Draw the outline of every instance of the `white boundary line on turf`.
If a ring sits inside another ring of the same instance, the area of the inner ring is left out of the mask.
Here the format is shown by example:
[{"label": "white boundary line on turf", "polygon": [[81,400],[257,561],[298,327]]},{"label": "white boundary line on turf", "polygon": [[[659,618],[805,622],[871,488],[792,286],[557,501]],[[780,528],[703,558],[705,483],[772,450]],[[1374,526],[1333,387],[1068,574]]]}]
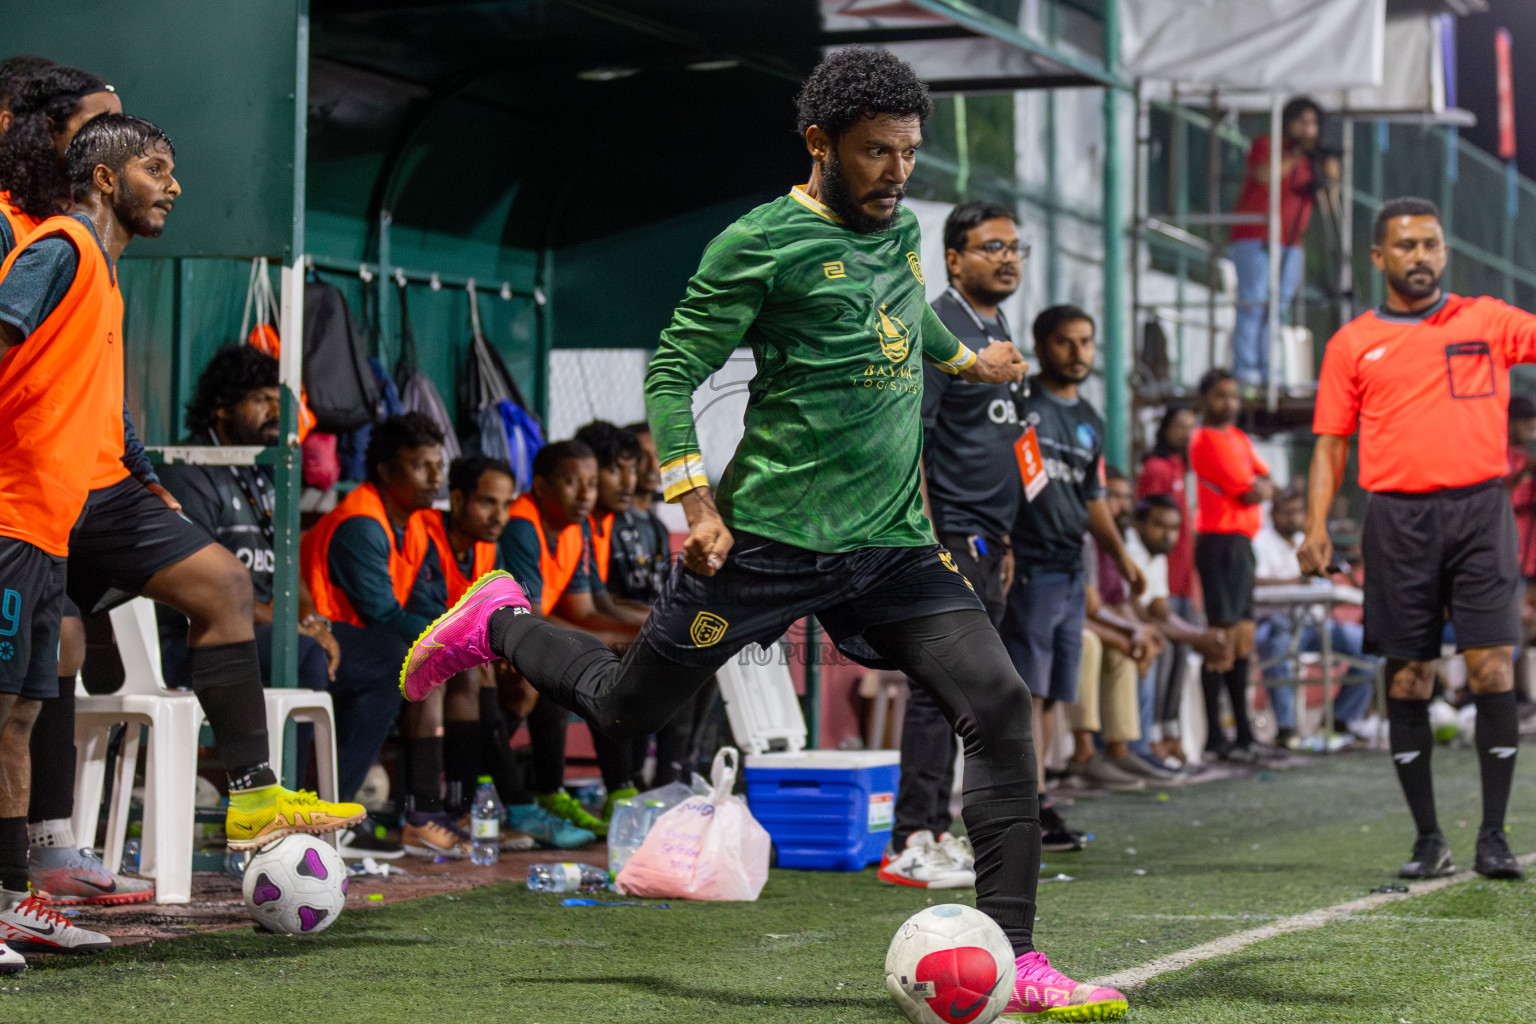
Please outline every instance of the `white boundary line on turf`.
[{"label": "white boundary line on turf", "polygon": [[[1276,920],[1264,926],[1240,932],[1154,960],[1138,967],[1127,969],[1095,980],[1090,984],[1124,990],[1137,988],[1158,976],[1183,969],[1194,964],[1232,954],[1260,942],[1283,935],[1318,928],[1384,905],[1416,897],[1480,877],[1471,870],[1438,879],[1414,884],[1408,893],[1382,893]],[[1536,853],[1517,858],[1521,865],[1536,863]]]}]

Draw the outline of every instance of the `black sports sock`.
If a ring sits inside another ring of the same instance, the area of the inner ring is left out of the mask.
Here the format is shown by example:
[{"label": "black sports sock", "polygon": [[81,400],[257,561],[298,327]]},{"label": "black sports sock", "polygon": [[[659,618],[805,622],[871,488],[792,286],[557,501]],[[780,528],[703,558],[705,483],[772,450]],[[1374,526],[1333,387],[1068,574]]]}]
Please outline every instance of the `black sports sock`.
[{"label": "black sports sock", "polygon": [[1435,808],[1431,766],[1433,738],[1428,711],[1429,700],[1408,700],[1389,697],[1388,706],[1390,749],[1398,777],[1420,836],[1427,836],[1439,832]]},{"label": "black sports sock", "polygon": [[30,736],[31,788],[27,820],[31,822],[71,818],[74,810],[75,766],[76,749],[74,742],[75,707],[74,677],[59,677],[59,697],[43,699]]},{"label": "black sports sock", "polygon": [[1482,829],[1502,831],[1514,773],[1519,739],[1517,702],[1513,690],[1500,693],[1474,695],[1473,699],[1476,706],[1475,743],[1479,758],[1483,805]]},{"label": "black sports sock", "polygon": [[29,840],[25,816],[0,818],[0,887],[12,892],[25,893],[28,889]]},{"label": "black sports sock", "polygon": [[1224,682],[1235,724],[1235,745],[1240,746],[1248,746],[1255,742],[1246,707],[1249,661],[1248,656],[1234,659],[1233,667],[1224,674]]},{"label": "black sports sock", "polygon": [[632,740],[613,740],[599,732],[593,731],[592,736],[595,754],[606,792],[609,794],[635,786],[633,765]]},{"label": "black sports sock", "polygon": [[567,708],[583,713],[577,690],[592,661],[617,660],[612,650],[595,636],[553,626],[532,615],[516,614],[509,608],[502,608],[491,616],[488,632],[494,649],[514,665],[538,692]]},{"label": "black sports sock", "polygon": [[526,718],[530,735],[532,759],[533,793],[542,796],[562,791],[564,785],[565,755],[569,718],[567,710],[542,696]]},{"label": "black sports sock", "polygon": [[454,783],[458,783],[461,807],[451,808],[456,812],[469,809],[478,786],[478,777],[483,774],[480,748],[480,723],[476,721],[451,721],[444,724],[444,732],[441,745],[444,774],[451,790]]},{"label": "black sports sock", "polygon": [[443,737],[411,738],[406,741],[408,760],[408,794],[413,798],[415,811],[426,813],[436,813],[442,811]]},{"label": "black sports sock", "polygon": [[[976,851],[977,879],[977,908],[997,922],[1013,945],[1015,957],[1033,950],[1032,937],[1041,854],[1041,829],[1034,800],[1004,800],[966,804],[963,813],[968,833]],[[1007,897],[1003,893],[1028,894]]]},{"label": "black sports sock", "polygon": [[1221,695],[1225,682],[1225,673],[1202,669],[1201,684],[1207,721],[1207,736],[1204,749],[1208,752],[1218,751],[1226,747],[1227,743],[1222,723],[1221,710]]},{"label": "black sports sock", "polygon": [[[256,642],[252,640],[230,644],[191,648],[187,654],[191,687],[198,698],[218,746],[222,763],[230,777],[255,777],[257,786],[275,784],[277,779],[268,767],[264,776],[255,770],[269,760],[269,747],[265,716],[266,712]],[[270,775],[270,782],[260,781]]]},{"label": "black sports sock", "polygon": [[503,802],[509,806],[521,806],[534,802],[527,792],[510,747],[510,738],[519,722],[510,722],[500,707],[497,691],[484,687],[480,692],[479,744],[482,773],[489,773]]}]

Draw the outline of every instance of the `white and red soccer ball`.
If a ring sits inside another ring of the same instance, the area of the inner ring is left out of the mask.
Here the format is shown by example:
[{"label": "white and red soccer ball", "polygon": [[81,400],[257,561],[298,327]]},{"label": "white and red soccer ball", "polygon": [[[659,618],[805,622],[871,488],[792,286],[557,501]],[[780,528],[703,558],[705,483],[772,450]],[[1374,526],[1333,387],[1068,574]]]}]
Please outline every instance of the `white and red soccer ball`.
[{"label": "white and red soccer ball", "polygon": [[912,1024],[989,1024],[1005,1009],[1013,989],[1015,961],[1011,944],[995,921],[973,908],[952,904],[929,907],[908,919],[898,930],[888,950],[886,961],[886,986],[898,1007]]},{"label": "white and red soccer ball", "polygon": [[250,913],[259,924],[274,932],[299,935],[317,934],[331,925],[342,911],[348,886],[348,871],[338,852],[328,843],[308,835],[294,833],[252,855],[243,875],[243,895]]}]

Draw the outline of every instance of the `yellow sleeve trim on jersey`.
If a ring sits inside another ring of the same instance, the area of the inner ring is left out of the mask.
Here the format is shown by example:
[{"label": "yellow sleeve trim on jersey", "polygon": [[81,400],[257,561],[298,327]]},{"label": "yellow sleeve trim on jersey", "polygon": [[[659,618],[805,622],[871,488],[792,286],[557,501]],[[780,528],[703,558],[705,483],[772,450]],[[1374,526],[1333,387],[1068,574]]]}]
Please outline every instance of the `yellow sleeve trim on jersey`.
[{"label": "yellow sleeve trim on jersey", "polygon": [[691,453],[669,461],[660,467],[664,500],[675,503],[684,494],[699,487],[708,487],[701,455],[697,453]]},{"label": "yellow sleeve trim on jersey", "polygon": [[798,185],[791,189],[790,196],[812,211],[835,223],[841,224],[842,220],[833,213],[830,208],[804,193]]},{"label": "yellow sleeve trim on jersey", "polygon": [[977,360],[977,354],[963,343],[960,343],[957,353],[946,361],[928,359],[932,364],[947,373],[956,374],[971,367]]}]

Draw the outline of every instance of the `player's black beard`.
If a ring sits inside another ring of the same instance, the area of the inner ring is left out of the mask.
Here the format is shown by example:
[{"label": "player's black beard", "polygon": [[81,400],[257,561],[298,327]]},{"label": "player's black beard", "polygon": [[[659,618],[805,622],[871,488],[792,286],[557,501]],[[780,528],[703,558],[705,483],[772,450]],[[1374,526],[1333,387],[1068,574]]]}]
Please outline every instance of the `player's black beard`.
[{"label": "player's black beard", "polygon": [[1415,280],[1406,275],[1401,277],[1389,276],[1388,282],[1394,290],[1404,297],[1414,300],[1424,299],[1433,296],[1439,288],[1441,279],[1439,275],[1432,276],[1427,285],[1420,283],[1422,279]]},{"label": "player's black beard", "polygon": [[889,215],[882,217],[871,216],[855,201],[848,183],[842,172],[840,162],[834,147],[822,165],[821,199],[845,225],[857,233],[867,235],[883,232],[893,225],[900,210],[900,201],[905,189],[896,192],[898,202]]},{"label": "player's black beard", "polygon": [[122,188],[115,194],[113,202],[115,214],[129,229],[133,236],[157,239],[163,232],[163,225],[154,225],[148,220],[149,211],[155,207],[153,203],[145,204],[128,188]]}]

